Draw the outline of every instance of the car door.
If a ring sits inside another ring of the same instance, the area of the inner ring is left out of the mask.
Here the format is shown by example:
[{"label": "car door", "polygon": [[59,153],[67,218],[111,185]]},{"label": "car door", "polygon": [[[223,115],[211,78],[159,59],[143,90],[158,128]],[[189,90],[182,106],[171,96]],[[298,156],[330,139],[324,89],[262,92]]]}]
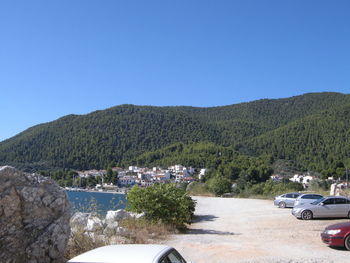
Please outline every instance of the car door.
[{"label": "car door", "polygon": [[336,199],[335,197],[334,213],[334,217],[346,217],[348,214],[348,209],[347,200],[345,198],[337,197]]},{"label": "car door", "polygon": [[313,213],[315,217],[334,217],[331,215],[333,215],[335,207],[334,206],[334,198],[331,197],[326,199],[321,203],[317,205],[314,209]]},{"label": "car door", "polygon": [[284,200],[287,206],[289,207],[294,206],[294,200],[295,202],[294,194],[286,194]]}]

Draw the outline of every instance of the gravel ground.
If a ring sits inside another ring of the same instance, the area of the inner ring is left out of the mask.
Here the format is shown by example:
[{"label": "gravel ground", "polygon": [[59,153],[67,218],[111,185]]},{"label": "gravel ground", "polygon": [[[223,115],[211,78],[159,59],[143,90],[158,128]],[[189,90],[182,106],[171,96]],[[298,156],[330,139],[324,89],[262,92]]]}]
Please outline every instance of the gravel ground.
[{"label": "gravel ground", "polygon": [[274,207],[272,201],[249,199],[195,197],[197,204],[195,215],[195,222],[190,226],[190,230],[185,234],[173,235],[165,244],[175,247],[188,261],[199,263],[227,263],[231,262],[248,263],[322,263],[350,263],[350,252],[343,249],[335,249],[323,244],[320,238],[320,234],[327,225],[348,221],[347,219],[334,219],[305,221],[296,219],[291,213],[291,209],[281,209]]}]

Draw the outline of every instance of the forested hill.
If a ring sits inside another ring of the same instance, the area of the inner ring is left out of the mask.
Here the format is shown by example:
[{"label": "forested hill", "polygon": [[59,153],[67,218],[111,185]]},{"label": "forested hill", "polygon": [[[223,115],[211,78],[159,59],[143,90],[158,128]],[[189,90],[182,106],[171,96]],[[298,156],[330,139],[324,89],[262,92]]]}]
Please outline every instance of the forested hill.
[{"label": "forested hill", "polygon": [[326,110],[290,123],[280,128],[268,132],[254,138],[246,141],[239,150],[249,155],[273,154],[275,158],[280,159],[293,160],[309,170],[316,171],[320,171],[331,176],[335,173],[342,175],[344,166],[347,165],[349,169],[350,161],[350,105],[338,107]]},{"label": "forested hill", "polygon": [[[209,142],[224,146],[233,146],[245,152],[256,155],[267,153],[286,158],[297,158],[304,147],[310,147],[316,143],[312,140],[301,139],[318,134],[325,134],[325,124],[328,136],[333,139],[323,139],[322,143],[325,153],[319,158],[327,158],[334,155],[335,160],[347,157],[346,149],[336,150],[336,144],[342,143],[347,137],[346,132],[339,131],[340,127],[346,128],[349,115],[347,109],[350,104],[350,96],[337,93],[314,93],[283,99],[271,100],[267,99],[221,107],[200,108],[192,107],[162,107],[123,105],[95,112],[85,115],[69,115],[52,122],[35,126],[11,138],[0,143],[0,164],[18,164],[41,165],[54,167],[82,169],[93,168],[102,168],[112,162],[126,162],[144,153],[156,150],[174,143]],[[292,140],[293,146],[286,151],[285,144],[289,144],[289,136],[300,138]],[[337,126],[332,129],[328,129],[332,123]],[[303,143],[301,147],[293,145]],[[345,117],[338,118],[339,113]],[[311,155],[302,158],[313,158]]]}]

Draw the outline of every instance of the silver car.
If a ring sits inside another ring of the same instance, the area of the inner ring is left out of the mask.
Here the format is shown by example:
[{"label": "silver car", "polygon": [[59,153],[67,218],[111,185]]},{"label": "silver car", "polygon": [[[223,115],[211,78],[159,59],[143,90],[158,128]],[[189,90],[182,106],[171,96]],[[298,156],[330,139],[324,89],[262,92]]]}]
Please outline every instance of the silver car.
[{"label": "silver car", "polygon": [[137,263],[186,263],[185,259],[173,248],[168,246],[163,245],[141,244],[135,244],[131,245],[112,245],[100,247],[89,251],[75,257],[69,260],[68,263]]},{"label": "silver car", "polygon": [[274,205],[279,207],[280,208],[293,207],[296,199],[298,197],[302,194],[301,193],[297,193],[296,192],[292,193],[288,193],[281,195],[275,197],[274,201]]},{"label": "silver car", "polygon": [[342,217],[346,217],[350,218],[350,199],[346,197],[340,196],[328,196],[330,197],[325,197],[314,202],[310,204],[301,205],[293,207],[292,213],[295,217],[300,218],[304,220],[309,220],[313,218],[319,218]]},{"label": "silver car", "polygon": [[295,201],[294,206],[309,204],[322,198],[323,198],[323,196],[318,194],[301,194]]}]

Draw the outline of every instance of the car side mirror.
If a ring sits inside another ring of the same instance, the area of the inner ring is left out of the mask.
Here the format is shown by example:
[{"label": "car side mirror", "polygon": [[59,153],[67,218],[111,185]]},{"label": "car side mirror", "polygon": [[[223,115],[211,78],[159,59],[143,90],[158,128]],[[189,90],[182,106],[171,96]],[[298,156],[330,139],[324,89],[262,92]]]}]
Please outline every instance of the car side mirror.
[{"label": "car side mirror", "polygon": [[318,205],[322,206],[326,205],[322,202]]}]

